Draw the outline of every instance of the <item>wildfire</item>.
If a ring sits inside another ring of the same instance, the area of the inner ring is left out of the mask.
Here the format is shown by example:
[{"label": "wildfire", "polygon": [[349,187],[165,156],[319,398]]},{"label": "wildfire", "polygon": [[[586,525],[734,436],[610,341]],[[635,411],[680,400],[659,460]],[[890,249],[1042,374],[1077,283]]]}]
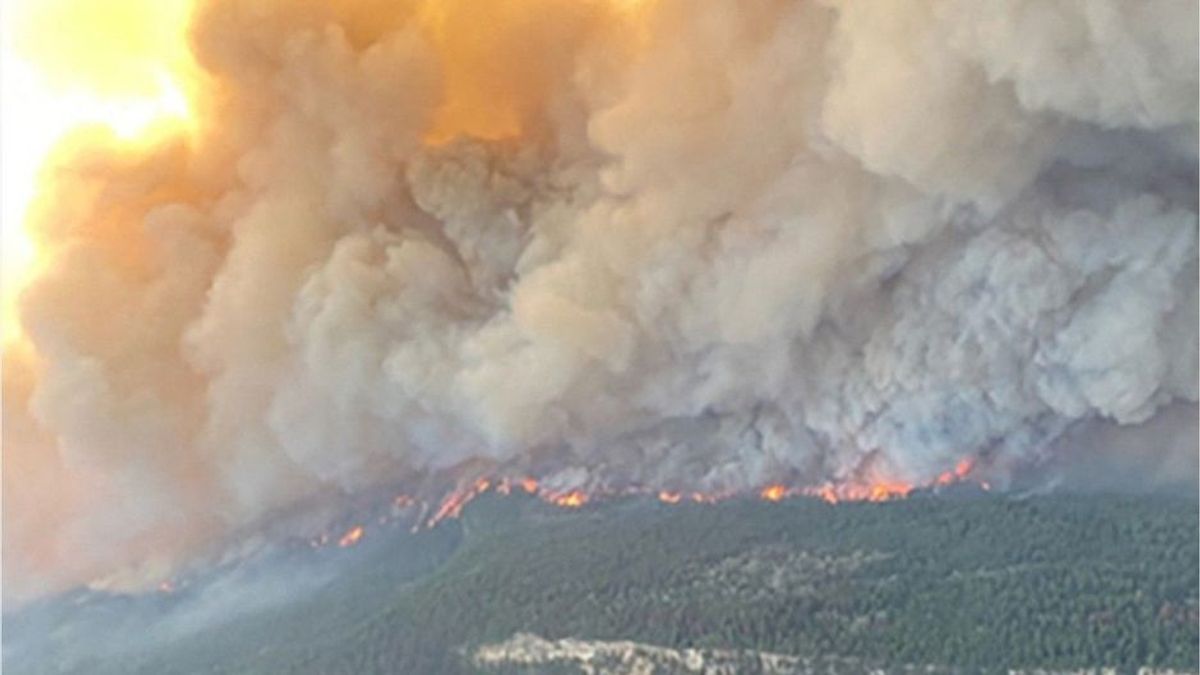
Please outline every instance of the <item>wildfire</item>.
[{"label": "wildfire", "polygon": [[364,528],[361,526],[354,526],[341,537],[338,542],[338,546],[342,548],[347,548],[356,544],[360,541],[364,534]]},{"label": "wildfire", "polygon": [[[491,491],[507,497],[519,489],[545,503],[562,508],[579,508],[598,498],[649,496],[664,504],[675,505],[687,500],[697,504],[713,504],[738,497],[740,493],[729,491],[715,492],[652,490],[639,486],[629,486],[622,488],[575,488],[564,490],[545,489],[534,477],[506,478],[478,478],[441,498],[436,509],[432,509],[431,502],[406,494],[400,494],[392,498],[390,515],[381,516],[378,520],[381,525],[395,518],[411,518],[410,508],[420,508],[409,532],[433,528],[443,520],[458,518],[467,504],[484,493]],[[828,482],[818,486],[796,487],[774,482],[763,487],[755,494],[762,500],[774,503],[797,497],[819,498],[831,504],[858,501],[881,502],[905,498],[916,488],[907,482],[877,478],[873,480]],[[968,459],[958,462],[952,469],[940,474],[926,485],[937,487],[970,480],[976,464]],[[345,548],[357,544],[365,534],[363,526],[357,524],[335,541],[339,547]],[[324,547],[332,541],[330,534],[322,534],[308,542],[314,548]],[[986,481],[975,479],[983,490],[991,490]]]}]

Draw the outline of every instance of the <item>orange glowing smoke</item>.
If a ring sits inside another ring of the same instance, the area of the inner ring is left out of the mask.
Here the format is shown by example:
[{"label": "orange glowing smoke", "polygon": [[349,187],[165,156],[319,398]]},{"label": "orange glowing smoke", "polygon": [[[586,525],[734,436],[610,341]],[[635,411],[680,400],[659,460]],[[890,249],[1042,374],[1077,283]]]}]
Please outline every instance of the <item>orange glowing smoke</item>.
[{"label": "orange glowing smoke", "polygon": [[169,136],[191,131],[190,99],[199,82],[199,72],[187,47],[186,30],[191,10],[190,0],[5,0],[0,75],[0,131],[3,161],[0,167],[0,277],[3,341],[6,345],[22,336],[15,306],[19,293],[44,264],[36,232],[29,231],[33,207],[46,191],[39,177],[54,150],[72,130],[87,126],[108,134],[112,143],[122,147],[140,148]]},{"label": "orange glowing smoke", "polygon": [[421,4],[415,18],[441,56],[443,101],[426,136],[429,143],[440,144],[460,135],[495,140],[524,136],[535,110],[539,109],[556,82],[568,76],[569,53],[579,45],[602,33],[607,48],[635,47],[640,39],[640,18],[647,3],[643,0],[485,0],[431,0]]},{"label": "orange glowing smoke", "polygon": [[338,546],[342,548],[353,546],[360,541],[364,534],[364,528],[361,526],[355,526],[346,532],[338,541]]},{"label": "orange glowing smoke", "polygon": [[[36,232],[29,231],[29,217],[35,202],[49,192],[39,175],[57,146],[74,130],[84,126],[107,131],[116,145],[139,150],[170,137],[195,135],[201,122],[192,115],[202,97],[204,74],[190,51],[189,24],[198,0],[4,0],[3,53],[0,57],[0,130],[4,151],[0,182],[1,265],[0,270],[0,320],[5,344],[21,336],[16,306],[19,293],[46,262]],[[352,32],[371,33],[372,27],[410,19],[439,55],[441,102],[431,117],[425,139],[440,144],[461,135],[494,140],[525,136],[551,90],[570,75],[571,52],[590,39],[603,40],[610,48],[631,52],[639,43],[647,0],[414,0],[394,3],[327,3]]]}]

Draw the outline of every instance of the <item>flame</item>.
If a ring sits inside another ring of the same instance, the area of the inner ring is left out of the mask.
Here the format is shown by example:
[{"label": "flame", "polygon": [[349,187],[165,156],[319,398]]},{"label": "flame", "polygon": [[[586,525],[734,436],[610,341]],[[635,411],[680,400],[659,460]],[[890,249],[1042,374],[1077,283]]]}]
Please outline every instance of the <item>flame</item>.
[{"label": "flame", "polygon": [[957,463],[953,470],[949,470],[939,475],[935,481],[935,484],[941,486],[948,485],[965,479],[970,473],[973,468],[974,461],[969,458],[965,458]]},{"label": "flame", "polygon": [[761,490],[760,495],[761,498],[768,501],[775,502],[780,501],[789,494],[785,486],[778,484],[774,484],[766,487]]},{"label": "flame", "polygon": [[[395,518],[411,518],[410,507],[419,507],[419,512],[408,531],[414,533],[437,526],[441,521],[460,517],[466,505],[489,490],[508,497],[518,487],[548,504],[564,508],[579,508],[598,498],[653,495],[664,504],[679,504],[686,499],[698,504],[713,504],[738,497],[740,493],[733,491],[707,492],[694,491],[687,493],[665,489],[653,490],[643,486],[632,485],[621,488],[599,487],[588,490],[575,488],[563,491],[542,488],[537,478],[527,476],[515,479],[510,477],[492,478],[480,477],[443,496],[432,516],[426,517],[431,508],[431,502],[405,494],[393,496],[391,514],[378,517],[379,524],[385,524]],[[875,478],[868,480],[862,478],[802,487],[776,483],[768,484],[756,493],[758,498],[773,503],[796,497],[819,498],[831,504],[856,501],[881,502],[905,498],[916,488],[912,483],[879,477],[880,469],[868,466],[863,474],[876,474]],[[929,488],[969,480],[976,466],[973,459],[964,459],[926,484]],[[343,548],[356,544],[365,533],[361,525],[349,529],[336,543]],[[308,542],[315,549],[330,543],[330,536],[324,533]],[[990,490],[991,486],[986,480],[976,480],[982,489]]]},{"label": "flame", "polygon": [[899,497],[905,497],[912,491],[913,487],[911,484],[903,483],[877,483],[869,486],[866,499],[869,501],[884,501]]},{"label": "flame", "polygon": [[492,480],[485,478],[478,478],[469,488],[456,490],[444,497],[439,507],[432,517],[428,519],[427,526],[432,527],[446,518],[455,518],[459,517],[464,506],[478,496],[488,491],[493,485]]},{"label": "flame", "polygon": [[338,541],[338,547],[345,548],[355,545],[360,541],[364,534],[364,529],[360,524],[349,529]]},{"label": "flame", "polygon": [[464,492],[460,492],[456,491],[446,496],[439,507],[428,520],[428,526],[430,527],[447,518],[456,518],[461,514],[461,510],[474,495],[468,491]]},{"label": "flame", "polygon": [[847,501],[860,501],[881,502],[905,497],[909,495],[915,487],[911,484],[905,482],[877,480],[873,482],[865,483],[848,482],[836,484],[828,483],[812,488],[801,489],[802,494],[819,498],[829,503],[834,504]]},{"label": "flame", "polygon": [[590,498],[589,495],[581,490],[576,489],[560,494],[550,496],[549,501],[557,506],[569,508],[579,508],[588,502]]},{"label": "flame", "polygon": [[186,30],[191,9],[191,0],[3,0],[4,24],[0,44],[0,145],[4,149],[0,172],[0,303],[2,307],[2,341],[5,346],[22,339],[16,305],[20,292],[43,264],[36,234],[29,230],[32,207],[44,192],[39,176],[56,147],[75,129],[91,125],[107,131],[118,144],[141,145],[191,129],[190,93],[198,81],[198,70],[187,47]]}]

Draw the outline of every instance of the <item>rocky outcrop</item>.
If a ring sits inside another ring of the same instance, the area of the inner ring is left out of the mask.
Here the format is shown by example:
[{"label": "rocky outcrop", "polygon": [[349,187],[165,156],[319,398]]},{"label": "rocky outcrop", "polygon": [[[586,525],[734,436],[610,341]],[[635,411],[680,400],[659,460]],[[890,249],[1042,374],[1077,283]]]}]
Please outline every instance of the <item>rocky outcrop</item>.
[{"label": "rocky outcrop", "polygon": [[[487,670],[498,669],[526,669],[530,672],[541,672],[547,668],[565,669],[578,668],[578,672],[590,675],[661,675],[669,674],[734,675],[741,673],[760,673],[764,675],[789,675],[805,673],[861,673],[880,672],[855,659],[808,658],[751,650],[707,649],[690,648],[673,649],[629,641],[604,641],[567,638],[551,641],[532,634],[518,633],[507,641],[480,646],[469,655],[474,666]],[[914,669],[910,672],[943,672],[936,668]]]}]

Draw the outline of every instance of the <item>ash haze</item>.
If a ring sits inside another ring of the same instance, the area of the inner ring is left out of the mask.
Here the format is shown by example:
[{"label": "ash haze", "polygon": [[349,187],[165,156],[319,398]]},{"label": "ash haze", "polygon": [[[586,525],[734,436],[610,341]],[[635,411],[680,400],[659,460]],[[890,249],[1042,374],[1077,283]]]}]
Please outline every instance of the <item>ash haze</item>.
[{"label": "ash haze", "polygon": [[1013,475],[1091,476],[1112,452],[1151,453],[1152,462],[1107,462],[1102,482],[1143,486],[1164,477],[1195,489],[1197,403],[1197,4],[1189,0],[893,0],[869,2],[766,0],[358,0],[201,0],[188,28],[196,69],[190,84],[193,129],[137,145],[85,130],[55,151],[31,225],[38,260],[18,299],[21,340],[6,350],[4,373],[4,598],[14,603],[85,582],[143,586],[285,510],[391,484],[443,485],[491,474],[534,475],[567,488],[609,482],[679,490],[744,490],[779,481],[803,485],[868,477],[924,485],[967,458],[1001,488]]}]

